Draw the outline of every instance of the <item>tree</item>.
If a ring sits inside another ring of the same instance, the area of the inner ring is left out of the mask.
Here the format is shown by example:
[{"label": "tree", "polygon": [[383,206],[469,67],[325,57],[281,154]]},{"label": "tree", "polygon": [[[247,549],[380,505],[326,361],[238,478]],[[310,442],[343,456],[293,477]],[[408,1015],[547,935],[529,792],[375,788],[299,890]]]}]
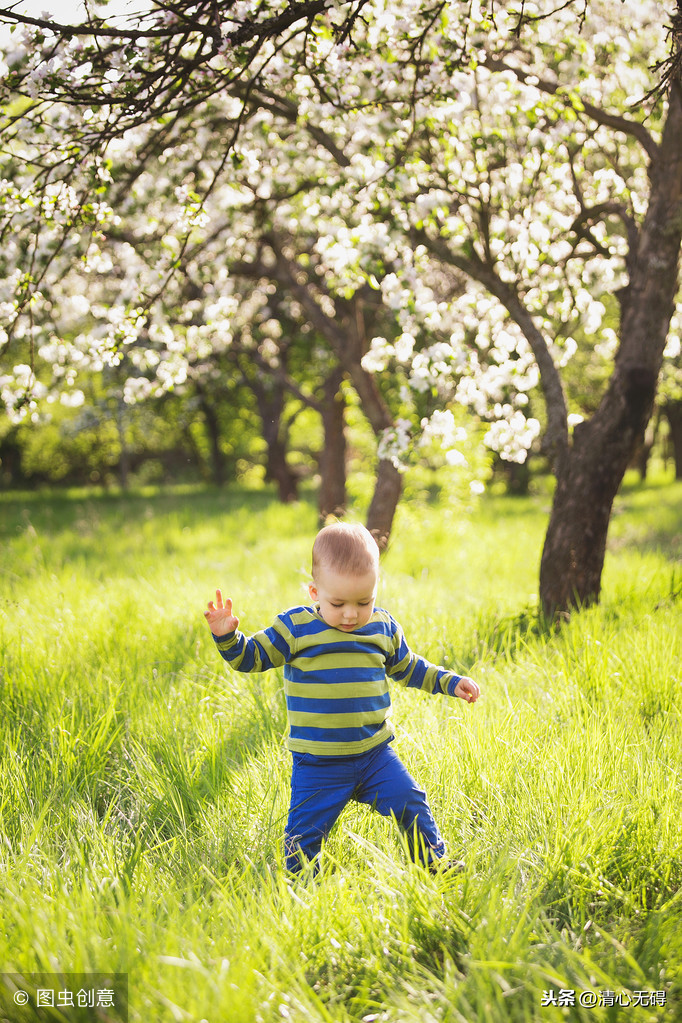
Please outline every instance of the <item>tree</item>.
[{"label": "tree", "polygon": [[[638,4],[627,42],[606,16],[609,9],[594,3],[579,35],[557,10],[543,28],[541,16],[518,32],[504,31],[502,12],[480,22],[480,46],[485,49],[471,80],[460,74],[454,84],[446,25],[430,42],[429,89],[420,91],[422,118],[395,117],[375,141],[372,154],[382,173],[376,174],[369,159],[355,198],[382,223],[401,214],[415,254],[421,246],[438,262],[469,275],[506,313],[479,333],[457,393],[463,400],[474,379],[474,402],[485,396],[486,379],[479,369],[532,356],[545,400],[544,448],[550,454],[557,484],[540,570],[540,601],[547,616],[598,599],[612,502],[651,411],[677,291],[682,212],[682,103],[679,43],[682,8],[673,21],[672,54],[664,66],[665,99],[650,114],[651,129],[644,124],[644,111],[625,112],[633,88],[642,95],[653,89],[646,67],[651,52],[661,52],[665,31],[657,6]],[[588,333],[597,334],[605,307],[598,297],[605,290],[616,297],[621,309],[613,371],[595,413],[571,431],[565,390],[559,370],[572,342],[571,325],[583,315],[594,321]],[[409,330],[415,319],[414,289],[383,280],[381,288],[402,293],[405,330]],[[447,357],[454,364],[467,340],[456,326]],[[519,408],[510,407],[505,427],[524,427]],[[618,50],[627,43],[631,49],[629,64],[613,66]],[[438,329],[449,332],[457,317],[441,315]],[[376,354],[393,354],[391,345],[379,340]],[[463,314],[471,303],[471,291],[457,307]],[[346,74],[339,92],[353,88],[353,80]],[[398,94],[394,80],[383,96]],[[503,375],[508,383],[513,362]],[[507,443],[510,431],[498,431]],[[423,370],[425,352],[417,357]]]},{"label": "tree", "polygon": [[668,443],[674,462],[676,479],[682,479],[682,306],[678,308],[672,319],[667,349],[667,355],[660,381],[656,404],[657,408],[655,422],[657,434],[663,420],[667,423],[668,435]]},{"label": "tree", "polygon": [[[228,5],[227,21],[217,29],[214,10],[200,4],[170,13],[156,11],[142,27],[114,29],[96,17],[80,27],[59,26],[42,19],[15,18],[31,29],[19,50],[9,56],[9,87],[42,101],[23,109],[9,123],[18,147],[22,130],[46,132],[52,141],[60,120],[43,100],[85,107],[90,125],[67,133],[68,143],[55,147],[52,142],[24,159],[41,161],[43,186],[63,194],[63,181],[84,166],[90,166],[90,185],[110,181],[111,169],[103,161],[105,151],[111,152],[113,140],[142,125],[152,126],[139,148],[130,179],[140,178],[140,167],[172,145],[186,125],[182,119],[220,90],[232,96],[231,113],[222,112],[222,124],[227,130],[228,142],[214,165],[213,174],[193,191],[182,221],[187,230],[159,276],[162,283],[143,292],[127,318],[118,308],[117,321],[108,334],[110,348],[125,344],[140,327],[140,310],[152,306],[187,253],[191,229],[196,225],[197,201],[205,204],[218,189],[227,162],[234,168],[234,147],[253,111],[273,106],[273,89],[284,79],[290,93],[299,67],[318,63],[316,34],[309,40],[313,17],[325,8],[324,4],[294,4],[270,17],[269,5]],[[358,335],[356,319],[346,340],[339,347],[340,333],[332,315],[322,317],[327,338],[336,341],[335,351],[362,392],[363,404],[378,435],[393,427],[391,416],[374,381],[359,364],[369,340]],[[391,459],[379,459],[377,488],[369,510],[369,525],[385,543],[400,492],[400,473]],[[337,4],[321,28],[343,46],[364,3],[354,4]],[[48,244],[43,266],[24,276],[17,306],[19,315],[41,295],[35,291],[61,246],[59,241]],[[78,195],[72,194],[65,234],[89,213]],[[270,40],[275,30],[286,62],[274,60]],[[124,76],[117,70],[128,57],[134,62],[134,71]],[[113,218],[111,207],[97,204],[101,219]],[[26,220],[25,191],[16,212]],[[296,119],[296,106],[290,103],[283,117]],[[188,87],[199,76],[200,90]],[[53,67],[53,55],[58,53],[59,69]],[[91,194],[86,181],[82,196]],[[286,38],[289,26],[296,30]]]},{"label": "tree", "polygon": [[[52,288],[42,332],[56,332],[60,342],[41,346],[40,355],[54,363],[96,364],[102,359],[125,360],[132,368],[125,399],[132,402],[204,377],[220,352],[254,393],[261,415],[268,456],[268,470],[286,500],[295,495],[296,481],[285,460],[283,444],[283,399],[287,391],[321,414],[326,432],[320,515],[341,510],[345,503],[343,415],[339,389],[341,367],[361,391],[364,409],[378,435],[393,422],[374,379],[360,364],[369,344],[359,317],[360,303],[353,299],[341,324],[333,311],[333,296],[326,294],[327,307],[319,304],[322,281],[311,279],[302,287],[296,248],[272,231],[272,216],[289,192],[300,191],[301,170],[288,154],[288,181],[263,200],[263,189],[270,184],[259,169],[256,182],[249,181],[251,164],[263,167],[273,133],[256,128],[250,140],[245,126],[239,146],[233,150],[230,176],[213,177],[212,196],[205,196],[201,209],[191,184],[223,158],[213,133],[226,117],[224,105],[208,104],[186,132],[182,156],[166,167],[166,150],[149,145],[140,159],[123,147],[106,172],[116,180],[108,195],[117,212],[105,234],[87,238],[85,265],[70,258],[59,271],[60,259],[52,261],[58,278]],[[307,332],[325,338],[334,357],[308,363],[308,378],[316,365],[324,365],[325,379],[305,391],[290,379],[286,364],[289,337]],[[388,537],[402,479],[392,460],[380,458],[376,491],[370,506],[368,523],[383,545]],[[83,292],[83,272],[90,269],[89,302],[77,302],[76,321],[67,323],[72,294]],[[194,232],[190,243],[181,244],[174,229],[178,221]],[[54,310],[67,310],[58,325],[50,319]],[[321,399],[333,383],[335,388],[332,402]],[[144,290],[154,293],[154,304],[144,303]],[[91,324],[93,308],[100,309],[100,323]],[[303,248],[310,244],[309,232],[303,232]],[[163,289],[154,288],[157,278],[165,279]],[[293,305],[303,309],[303,320],[293,311]],[[285,139],[278,155],[287,158]],[[282,285],[290,296],[286,302],[280,292]]]},{"label": "tree", "polygon": [[[677,292],[680,243],[682,239],[682,86],[679,38],[675,28],[665,113],[658,143],[640,125],[591,103],[582,104],[585,122],[610,127],[638,141],[648,159],[649,193],[645,211],[638,217],[621,202],[587,203],[576,188],[580,209],[572,228],[577,235],[584,226],[598,224],[604,217],[615,216],[624,223],[626,242],[624,257],[628,280],[618,295],[620,306],[619,343],[609,384],[593,417],[577,426],[569,444],[563,418],[556,425],[555,460],[557,488],[543,553],[540,577],[541,596],[546,613],[598,599],[608,527],[613,501],[638,441],[650,417]],[[551,369],[543,382],[546,394],[554,384]],[[678,7],[677,19],[682,27],[682,7]]]},{"label": "tree", "polygon": [[[347,346],[364,404],[381,424],[383,396],[359,371],[391,367],[412,391],[413,426],[421,396],[431,393],[442,430],[453,432],[442,406],[447,399],[468,405],[489,421],[488,442],[506,458],[521,460],[541,430],[558,482],[541,566],[540,595],[546,615],[598,598],[612,500],[651,409],[677,289],[681,191],[679,10],[673,21],[671,56],[665,58],[665,29],[658,4],[627,3],[630,33],[624,39],[608,4],[532,2],[517,4],[403,3],[386,10],[384,4],[289,5],[288,16],[302,15],[290,37],[267,35],[274,8],[245,4],[228,7],[259,45],[220,56],[233,78],[215,78],[208,31],[187,34],[175,65],[176,94],[159,126],[138,119],[137,153],[159,156],[184,137],[190,82],[207,68],[233,109],[222,121],[222,157],[207,173],[201,160],[183,183],[182,224],[165,262],[156,266],[109,334],[104,351],[121,344],[189,257],[191,239],[230,162],[253,193],[256,237],[267,237],[274,269],[315,323],[322,314],[337,355]],[[575,427],[560,369],[576,346],[574,335],[593,347],[607,343],[601,324],[608,293],[621,307],[612,372],[595,412]],[[96,138],[111,149],[127,100],[131,90],[122,75],[96,110],[90,88]],[[40,53],[25,51],[11,81],[32,87],[47,58],[43,39]],[[385,335],[358,328],[359,315],[380,308]],[[78,217],[104,223],[118,212],[79,203]],[[393,429],[392,467],[404,430],[392,415],[383,420],[382,439]],[[92,155],[91,177],[105,179],[101,147],[79,142]],[[528,417],[529,394],[540,383],[545,413]],[[113,42],[96,68],[100,86],[118,51]],[[271,188],[272,152],[284,171],[284,191]],[[40,103],[29,111],[51,133],[56,123]],[[35,280],[20,290],[19,311],[25,311]],[[25,194],[18,191],[16,218],[26,217]],[[254,255],[242,230],[237,241],[252,262]],[[640,94],[649,103],[630,110],[628,98]],[[459,274],[471,281],[465,292],[451,282]],[[46,266],[61,249],[57,240],[42,261]],[[659,59],[658,80],[647,69],[653,55]],[[44,98],[58,96],[52,72]],[[20,121],[14,119],[15,153],[20,144]],[[44,180],[57,172],[45,155]],[[57,33],[50,45],[63,49],[66,37]],[[67,67],[82,67],[67,51]],[[248,83],[236,72],[249,65]]]}]

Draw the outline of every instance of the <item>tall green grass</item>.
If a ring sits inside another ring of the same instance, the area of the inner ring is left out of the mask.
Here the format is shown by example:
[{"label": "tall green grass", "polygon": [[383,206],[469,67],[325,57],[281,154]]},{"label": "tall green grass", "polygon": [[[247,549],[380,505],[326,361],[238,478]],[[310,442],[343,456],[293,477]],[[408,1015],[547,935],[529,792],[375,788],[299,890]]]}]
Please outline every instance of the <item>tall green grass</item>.
[{"label": "tall green grass", "polygon": [[[384,565],[379,600],[397,615],[414,649],[479,679],[485,694],[475,707],[394,689],[397,749],[425,787],[452,854],[467,859],[467,873],[454,879],[432,877],[410,864],[394,827],[365,808],[350,807],[329,841],[320,877],[291,883],[282,871],[281,836],[288,800],[289,766],[280,675],[240,676],[229,672],[217,656],[201,612],[217,585],[232,595],[245,632],[258,629],[283,607],[304,601],[316,510],[307,502],[283,508],[264,493],[195,491],[131,494],[1,495],[0,622],[0,967],[7,972],[129,972],[131,1021],[263,1023],[274,1021],[475,1021],[594,1020],[673,1021],[682,1019],[682,888],[680,631],[682,486],[661,483],[624,489],[614,514],[601,605],[580,613],[556,634],[543,631],[537,623],[537,578],[547,499],[486,498],[476,509],[403,506]],[[618,1005],[652,992],[664,993],[663,1005]],[[616,1005],[580,1006],[579,995],[589,991]],[[562,991],[575,991],[575,1006],[546,1005]]]}]

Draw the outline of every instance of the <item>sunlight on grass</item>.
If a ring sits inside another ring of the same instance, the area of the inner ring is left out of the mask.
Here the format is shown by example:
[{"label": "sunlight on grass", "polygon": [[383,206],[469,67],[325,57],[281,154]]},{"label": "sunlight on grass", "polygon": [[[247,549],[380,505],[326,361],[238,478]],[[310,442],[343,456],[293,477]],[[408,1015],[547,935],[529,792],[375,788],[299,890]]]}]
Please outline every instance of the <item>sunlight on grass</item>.
[{"label": "sunlight on grass", "polygon": [[[479,679],[485,695],[475,707],[393,688],[398,749],[426,790],[452,855],[465,857],[469,869],[453,880],[432,878],[409,862],[395,828],[364,807],[350,807],[328,843],[321,876],[292,883],[282,871],[281,836],[288,803],[289,757],[282,740],[286,724],[279,672],[249,677],[229,672],[216,655],[201,612],[217,586],[231,594],[246,632],[268,624],[278,610],[304,601],[316,510],[306,501],[284,508],[264,493],[201,491],[123,495],[2,495],[0,642],[2,956],[5,970],[128,971],[132,1021],[250,1022],[564,1020],[564,1009],[542,1002],[547,991],[665,992],[666,1004],[622,1009],[635,1022],[676,1020],[682,986],[682,888],[680,631],[682,488],[674,484],[623,490],[610,536],[602,602],[550,634],[537,622],[537,578],[547,499],[486,498],[476,509],[404,506],[384,565],[378,600],[400,619],[413,649]],[[607,1006],[576,1007],[569,1018],[596,1021],[616,1018]]]}]

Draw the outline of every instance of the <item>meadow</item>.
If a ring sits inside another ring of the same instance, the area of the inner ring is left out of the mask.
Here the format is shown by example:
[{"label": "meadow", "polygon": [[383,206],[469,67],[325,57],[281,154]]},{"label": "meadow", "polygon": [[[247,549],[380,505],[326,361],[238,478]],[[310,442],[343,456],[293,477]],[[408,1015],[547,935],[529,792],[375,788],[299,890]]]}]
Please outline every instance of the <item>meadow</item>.
[{"label": "meadow", "polygon": [[[288,804],[289,756],[284,744],[285,716],[279,673],[239,677],[215,653],[202,611],[218,586],[231,596],[245,632],[264,627],[281,608],[305,601],[316,515],[312,500],[283,507],[264,491],[187,489],[114,495],[81,492],[0,494],[0,968],[7,973],[128,973],[130,1023],[424,1023],[581,1020],[671,1023],[682,1019],[682,764],[681,712],[682,484],[659,479],[621,491],[610,532],[602,601],[551,632],[537,618],[537,572],[549,498],[485,496],[475,507],[403,504],[384,564],[378,602],[395,613],[415,651],[477,679],[485,693],[475,706],[393,688],[398,751],[426,790],[451,854],[466,859],[467,871],[453,878],[432,877],[408,861],[395,827],[366,808],[349,807],[327,845],[320,876],[291,882],[282,871],[281,834]],[[24,1018],[0,984],[0,1018],[16,1023]]]}]

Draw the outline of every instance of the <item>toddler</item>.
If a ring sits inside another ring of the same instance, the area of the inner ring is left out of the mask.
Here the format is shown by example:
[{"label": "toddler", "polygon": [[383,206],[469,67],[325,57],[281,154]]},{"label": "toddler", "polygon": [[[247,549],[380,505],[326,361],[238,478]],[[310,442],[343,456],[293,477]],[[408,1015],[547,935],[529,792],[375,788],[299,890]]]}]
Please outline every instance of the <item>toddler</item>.
[{"label": "toddler", "polygon": [[390,714],[391,703],[386,675],[404,686],[475,702],[481,693],[473,680],[433,664],[409,650],[400,626],[387,611],[375,606],[379,566],[379,549],[369,530],[357,524],[335,523],[321,529],[313,545],[312,581],[308,589],[313,606],[297,606],[278,615],[272,626],[248,638],[238,631],[239,620],[232,614],[232,602],[218,590],[205,615],[220,654],[234,668],[243,672],[259,672],[284,665],[284,686],[289,727],[288,744],[293,760],[290,807],[285,833],[286,868],[294,873],[319,855],[323,842],[350,799],[371,805],[383,816],[393,815],[406,836],[412,858],[433,870],[462,865],[447,862],[444,844],[423,790],[419,788],[391,746],[394,735]]}]

